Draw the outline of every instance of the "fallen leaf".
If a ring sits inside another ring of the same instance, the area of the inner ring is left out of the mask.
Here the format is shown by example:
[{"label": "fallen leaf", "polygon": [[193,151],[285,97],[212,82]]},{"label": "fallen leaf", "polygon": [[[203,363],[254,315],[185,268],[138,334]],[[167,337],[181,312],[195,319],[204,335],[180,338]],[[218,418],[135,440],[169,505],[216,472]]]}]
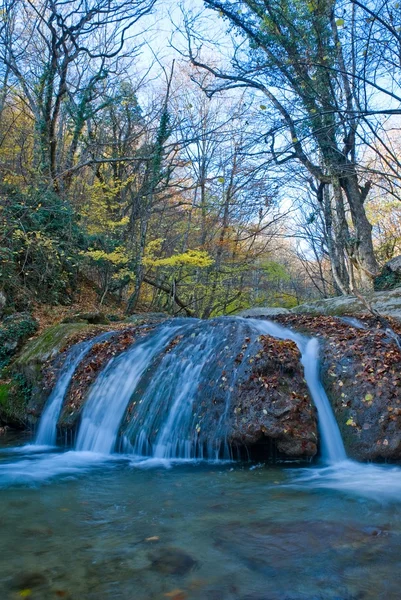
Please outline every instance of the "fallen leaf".
[{"label": "fallen leaf", "polygon": [[174,600],[185,600],[187,596],[186,595],[184,591],[179,589],[175,589],[170,592],[164,594],[165,597],[171,598]]}]

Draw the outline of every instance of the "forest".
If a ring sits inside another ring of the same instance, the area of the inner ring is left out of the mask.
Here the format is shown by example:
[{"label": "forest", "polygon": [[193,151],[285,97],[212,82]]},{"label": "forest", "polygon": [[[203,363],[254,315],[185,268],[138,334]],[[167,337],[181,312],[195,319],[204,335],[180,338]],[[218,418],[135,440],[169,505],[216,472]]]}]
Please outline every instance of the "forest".
[{"label": "forest", "polygon": [[179,5],[159,0],[3,0],[0,23],[0,292],[6,312],[92,306],[107,313],[151,311],[206,318],[259,306],[293,307],[310,300],[391,287],[400,282],[382,270],[387,262],[401,253],[401,10],[394,0],[278,0],[210,0]]}]

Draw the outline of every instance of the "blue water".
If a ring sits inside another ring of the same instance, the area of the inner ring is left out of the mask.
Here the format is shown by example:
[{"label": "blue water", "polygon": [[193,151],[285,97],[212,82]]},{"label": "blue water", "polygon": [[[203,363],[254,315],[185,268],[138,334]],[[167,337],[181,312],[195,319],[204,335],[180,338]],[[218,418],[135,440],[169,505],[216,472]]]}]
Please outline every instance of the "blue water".
[{"label": "blue water", "polygon": [[45,453],[25,452],[15,453],[6,447],[0,453],[0,599],[28,597],[34,600],[65,598],[76,600],[153,600],[166,598],[202,600],[305,600],[398,599],[400,586],[401,514],[399,507],[401,492],[401,470],[397,467],[358,465],[335,468],[283,469],[261,465],[137,459],[131,455],[106,455],[84,452]]}]

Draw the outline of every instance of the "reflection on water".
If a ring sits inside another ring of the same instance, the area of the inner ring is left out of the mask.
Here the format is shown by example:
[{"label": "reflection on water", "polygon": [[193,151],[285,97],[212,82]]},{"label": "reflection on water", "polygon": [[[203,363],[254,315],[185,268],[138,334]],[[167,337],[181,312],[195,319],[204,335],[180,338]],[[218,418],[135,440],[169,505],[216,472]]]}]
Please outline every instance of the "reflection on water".
[{"label": "reflection on water", "polygon": [[70,600],[151,600],[171,598],[175,600],[371,600],[400,598],[401,517],[398,504],[401,488],[401,470],[395,467],[356,464],[348,461],[337,468],[285,469],[248,465],[171,462],[74,452],[58,453],[25,451],[13,452],[9,449],[0,454],[0,599],[13,600],[23,597],[39,600],[63,598]]}]

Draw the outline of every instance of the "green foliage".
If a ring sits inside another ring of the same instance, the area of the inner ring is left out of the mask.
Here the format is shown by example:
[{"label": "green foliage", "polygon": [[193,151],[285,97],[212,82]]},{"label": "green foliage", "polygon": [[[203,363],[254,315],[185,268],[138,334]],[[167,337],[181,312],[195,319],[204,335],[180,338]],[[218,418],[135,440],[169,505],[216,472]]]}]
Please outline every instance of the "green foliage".
[{"label": "green foliage", "polygon": [[77,218],[68,202],[61,199],[56,193],[45,188],[33,187],[24,192],[11,186],[2,186],[0,200],[0,220],[4,233],[0,255],[0,275],[6,295],[17,305],[21,303],[21,297],[32,297],[36,300],[50,302],[65,302],[74,284],[79,258],[78,250],[84,239],[78,227]]},{"label": "green foliage", "polygon": [[379,291],[391,290],[397,287],[401,287],[401,275],[393,271],[388,267],[384,267],[381,273],[375,278],[374,283],[374,290]]}]

